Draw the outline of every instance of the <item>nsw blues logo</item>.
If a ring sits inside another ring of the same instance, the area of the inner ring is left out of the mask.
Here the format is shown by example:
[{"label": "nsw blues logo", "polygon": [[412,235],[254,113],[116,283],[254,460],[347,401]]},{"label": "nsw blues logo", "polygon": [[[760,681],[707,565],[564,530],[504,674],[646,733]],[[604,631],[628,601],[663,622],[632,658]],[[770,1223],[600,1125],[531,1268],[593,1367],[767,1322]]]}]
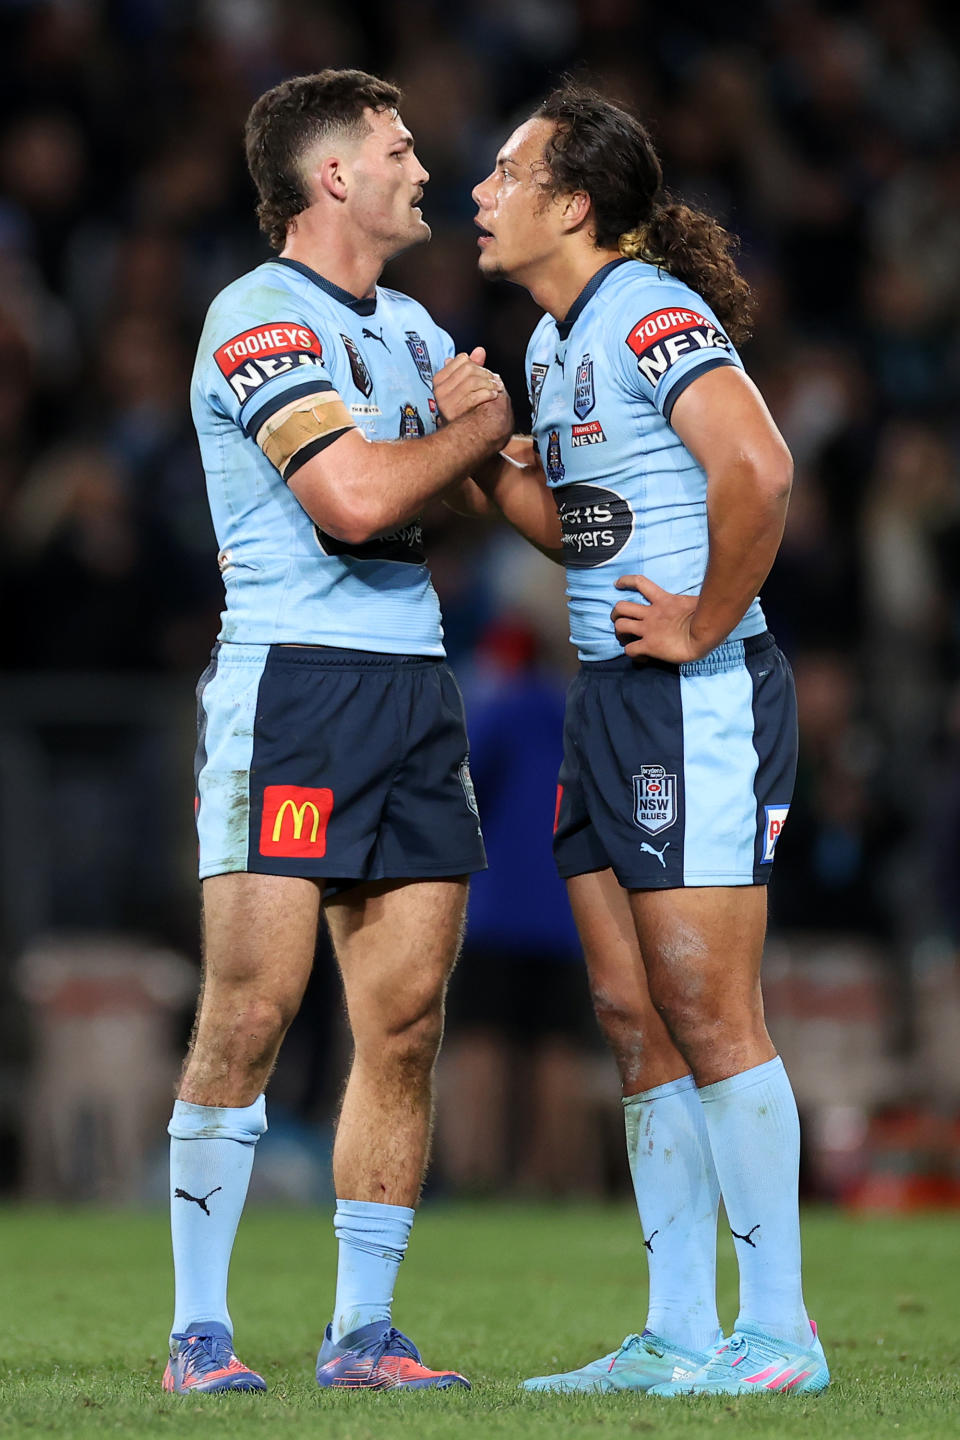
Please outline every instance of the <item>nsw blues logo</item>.
[{"label": "nsw blues logo", "polygon": [[574,411],[581,422],[595,406],[594,369],[593,362],[589,354],[584,354],[576,370],[574,393]]},{"label": "nsw blues logo", "polygon": [[535,362],[531,365],[530,388],[530,399],[532,423],[536,421],[541,393],[546,375],[549,369],[548,365]]},{"label": "nsw blues logo", "polygon": [[425,343],[416,331],[405,331],[406,343],[422,381],[432,392],[433,384],[433,372],[429,353]]},{"label": "nsw blues logo", "polygon": [[677,818],[677,775],[666,773],[664,766],[658,764],[641,765],[640,773],[633,776],[634,798],[634,823],[651,834],[655,835],[674,824]]},{"label": "nsw blues logo", "polygon": [[370,373],[356,344],[351,337],[341,333],[341,338],[345,347],[350,365],[352,379],[355,386],[365,397],[369,398],[373,389],[373,382]]},{"label": "nsw blues logo", "polygon": [[565,467],[562,462],[559,435],[559,431],[556,429],[549,431],[546,460],[546,471],[549,482],[553,485],[558,485],[563,481],[565,474]]},{"label": "nsw blues logo", "polygon": [[412,403],[407,402],[400,407],[400,423],[398,438],[403,439],[419,438],[425,436],[425,427],[417,409]]}]

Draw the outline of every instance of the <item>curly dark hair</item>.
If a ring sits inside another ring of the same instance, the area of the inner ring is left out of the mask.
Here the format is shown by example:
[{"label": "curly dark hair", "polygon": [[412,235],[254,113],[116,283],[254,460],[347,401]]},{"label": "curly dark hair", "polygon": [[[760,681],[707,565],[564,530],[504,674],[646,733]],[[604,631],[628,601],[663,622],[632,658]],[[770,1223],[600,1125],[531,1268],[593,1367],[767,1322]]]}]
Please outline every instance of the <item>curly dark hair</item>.
[{"label": "curly dark hair", "polygon": [[553,122],[556,128],[546,145],[544,159],[549,176],[548,189],[553,194],[584,190],[592,200],[595,245],[603,249],[618,249],[623,256],[656,264],[691,287],[707,301],[735,345],[749,338],[754,302],[749,285],[738,271],[733,257],[739,242],[710,215],[690,207],[663,191],[661,165],[649,133],[635,117],[588,87],[569,80],[549,94],[534,115]]},{"label": "curly dark hair", "polygon": [[327,69],[315,74],[290,78],[263,94],[252,106],[245,126],[245,142],[248,167],[259,196],[257,214],[261,229],[275,250],[283,249],[291,221],[312,203],[305,187],[302,163],[306,149],[337,129],[361,138],[368,129],[364,111],[396,110],[402,97],[398,87],[358,69]]}]

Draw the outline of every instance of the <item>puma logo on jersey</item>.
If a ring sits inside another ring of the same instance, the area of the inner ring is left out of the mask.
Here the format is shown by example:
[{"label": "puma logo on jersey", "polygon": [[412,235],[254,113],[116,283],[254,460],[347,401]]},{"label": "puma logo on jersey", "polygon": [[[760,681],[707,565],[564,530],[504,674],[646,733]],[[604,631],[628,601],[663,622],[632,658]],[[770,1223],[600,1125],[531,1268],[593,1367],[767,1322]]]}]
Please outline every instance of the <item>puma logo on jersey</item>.
[{"label": "puma logo on jersey", "polygon": [[641,853],[646,852],[656,857],[660,862],[663,868],[666,869],[666,864],[664,856],[664,851],[669,847],[670,841],[665,844],[662,851],[658,851],[647,842],[642,842],[640,847]]}]

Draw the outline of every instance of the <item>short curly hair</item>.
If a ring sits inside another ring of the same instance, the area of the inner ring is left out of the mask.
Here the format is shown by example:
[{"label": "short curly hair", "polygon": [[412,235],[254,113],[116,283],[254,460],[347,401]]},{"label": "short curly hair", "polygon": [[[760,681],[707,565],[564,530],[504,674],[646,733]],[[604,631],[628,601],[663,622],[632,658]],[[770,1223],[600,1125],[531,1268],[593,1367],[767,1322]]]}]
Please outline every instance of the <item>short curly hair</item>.
[{"label": "short curly hair", "polygon": [[274,250],[283,249],[291,221],[312,203],[306,191],[302,163],[306,150],[336,130],[361,138],[369,130],[364,111],[396,110],[402,97],[398,87],[360,70],[327,69],[315,74],[290,78],[263,94],[252,106],[245,126],[245,143],[248,168],[259,197],[257,212],[260,227]]}]

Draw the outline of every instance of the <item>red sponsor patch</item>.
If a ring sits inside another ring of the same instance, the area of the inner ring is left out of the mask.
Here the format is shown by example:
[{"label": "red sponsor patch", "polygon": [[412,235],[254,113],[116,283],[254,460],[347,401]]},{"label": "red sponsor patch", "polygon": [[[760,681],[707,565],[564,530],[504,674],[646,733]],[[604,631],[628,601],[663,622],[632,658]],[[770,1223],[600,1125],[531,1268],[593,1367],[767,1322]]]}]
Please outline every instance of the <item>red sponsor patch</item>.
[{"label": "red sponsor patch", "polygon": [[606,441],[606,436],[599,421],[594,420],[587,422],[573,424],[571,435],[572,444],[574,448],[592,444],[602,443]]},{"label": "red sponsor patch", "polygon": [[332,789],[277,785],[265,787],[260,835],[260,854],[265,856],[322,858],[326,852],[327,825],[333,808],[334,796]]},{"label": "red sponsor patch", "polygon": [[559,827],[560,813],[563,795],[563,786],[558,784],[556,795],[555,814],[553,832],[555,835]]},{"label": "red sponsor patch", "polygon": [[280,356],[311,354],[322,361],[322,347],[318,338],[310,328],[288,322],[277,322],[250,329],[232,338],[214,352],[214,358],[222,374],[228,378],[241,366],[252,359],[259,360]]},{"label": "red sponsor patch", "polygon": [[694,327],[712,327],[712,323],[699,313],[691,310],[679,309],[664,309],[647,315],[635,325],[627,337],[626,344],[638,357],[659,341]]}]

